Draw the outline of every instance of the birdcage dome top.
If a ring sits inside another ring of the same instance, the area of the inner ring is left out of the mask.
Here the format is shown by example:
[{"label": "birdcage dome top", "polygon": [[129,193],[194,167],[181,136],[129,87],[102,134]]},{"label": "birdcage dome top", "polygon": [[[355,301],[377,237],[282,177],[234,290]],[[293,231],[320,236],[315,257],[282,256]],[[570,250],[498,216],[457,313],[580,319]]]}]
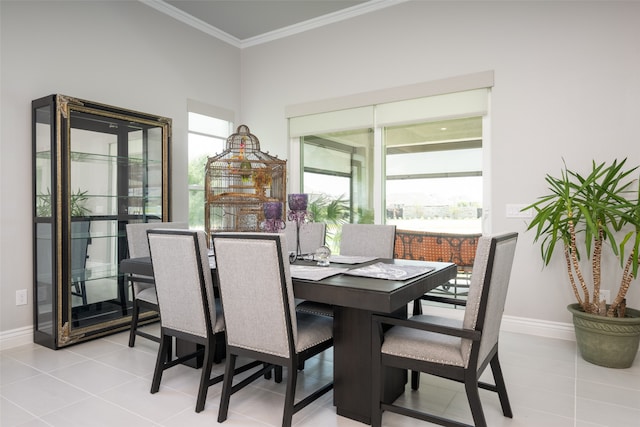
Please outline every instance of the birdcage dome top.
[{"label": "birdcage dome top", "polygon": [[237,127],[236,133],[231,134],[226,141],[226,150],[241,151],[245,151],[249,152],[256,151],[260,151],[260,146],[259,139],[254,135],[250,133],[249,127],[243,124]]}]

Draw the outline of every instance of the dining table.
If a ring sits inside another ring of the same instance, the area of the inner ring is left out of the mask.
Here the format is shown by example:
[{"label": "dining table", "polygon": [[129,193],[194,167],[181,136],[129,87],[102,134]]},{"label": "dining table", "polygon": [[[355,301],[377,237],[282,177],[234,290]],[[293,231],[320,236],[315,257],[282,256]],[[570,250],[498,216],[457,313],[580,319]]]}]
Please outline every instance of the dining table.
[{"label": "dining table", "polygon": [[[372,382],[371,375],[374,356],[372,346],[372,314],[382,314],[404,318],[408,316],[408,304],[433,289],[455,278],[458,269],[454,263],[421,261],[398,259],[370,259],[355,263],[336,257],[329,268],[335,268],[339,273],[320,278],[295,274],[294,270],[310,270],[317,264],[310,260],[296,260],[292,265],[292,277],[294,296],[301,299],[333,305],[334,309],[333,329],[334,333],[333,359],[334,377],[334,405],[338,414],[370,425],[372,409]],[[407,376],[407,371],[389,368],[383,372],[385,388],[383,392],[384,401],[393,401],[404,392]],[[125,259],[120,263],[121,273],[154,276],[150,258]],[[393,270],[413,271],[412,277],[380,277],[375,273],[381,266]],[[366,271],[375,271],[370,275],[365,275]],[[215,262],[209,262],[213,271]]]}]

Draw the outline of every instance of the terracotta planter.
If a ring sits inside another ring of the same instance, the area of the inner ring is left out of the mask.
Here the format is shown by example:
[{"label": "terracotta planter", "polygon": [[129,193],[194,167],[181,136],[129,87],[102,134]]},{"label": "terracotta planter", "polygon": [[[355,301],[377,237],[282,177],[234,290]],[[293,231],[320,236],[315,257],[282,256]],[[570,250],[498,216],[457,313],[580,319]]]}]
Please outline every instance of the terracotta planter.
[{"label": "terracotta planter", "polygon": [[637,354],[640,342],[640,310],[626,308],[627,318],[613,318],[591,314],[583,312],[578,303],[567,306],[568,310],[572,313],[577,345],[584,360],[597,365],[613,368],[630,368]]}]

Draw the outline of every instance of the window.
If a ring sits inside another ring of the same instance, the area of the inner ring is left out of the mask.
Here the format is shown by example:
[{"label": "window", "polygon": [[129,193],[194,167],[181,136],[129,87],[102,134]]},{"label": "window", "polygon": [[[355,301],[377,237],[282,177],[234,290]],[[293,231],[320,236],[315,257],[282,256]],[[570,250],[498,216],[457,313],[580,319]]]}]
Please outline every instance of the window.
[{"label": "window", "polygon": [[303,151],[303,191],[310,194],[312,202],[318,204],[322,200],[340,202],[334,205],[335,209],[327,209],[323,210],[322,220],[333,222],[373,223],[373,201],[372,197],[373,179],[373,167],[372,158],[373,138],[369,129],[359,129],[347,132],[340,132],[302,137]]},{"label": "window", "polygon": [[399,229],[454,233],[461,234],[482,232],[482,204],[483,200],[482,171],[482,116],[469,118],[387,127],[383,130],[386,159],[385,193],[386,199],[386,223],[395,224]]},{"label": "window", "polygon": [[[296,165],[300,168],[299,188],[310,195],[310,200],[319,199],[325,204],[338,200],[346,213],[336,222],[385,223],[395,224],[401,229],[461,233],[482,233],[484,190],[483,164],[485,145],[484,124],[488,117],[489,91],[487,87],[411,99],[376,104],[321,113],[290,117],[289,127],[293,157],[292,180],[296,179],[295,175]],[[299,154],[299,166],[294,158]],[[307,105],[300,110],[310,110]]]},{"label": "window", "polygon": [[204,177],[207,158],[223,151],[227,137],[233,132],[233,122],[190,111],[188,115],[188,156],[189,160],[188,173],[189,213],[189,227],[193,229],[204,229]]}]

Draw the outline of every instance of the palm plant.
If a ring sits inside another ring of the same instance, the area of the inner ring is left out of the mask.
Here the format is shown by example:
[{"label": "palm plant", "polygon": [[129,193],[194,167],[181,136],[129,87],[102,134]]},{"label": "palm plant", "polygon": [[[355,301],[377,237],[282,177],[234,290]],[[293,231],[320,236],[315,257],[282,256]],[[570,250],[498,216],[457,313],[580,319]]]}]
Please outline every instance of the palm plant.
[{"label": "palm plant", "polygon": [[[85,205],[89,198],[87,195],[88,191],[82,191],[78,188],[77,192],[71,194],[70,199],[70,213],[72,217],[77,217],[86,216],[91,212]],[[37,197],[36,215],[40,217],[51,217],[51,200],[52,196],[48,187],[45,194],[39,194]]]},{"label": "palm plant", "polygon": [[342,195],[336,198],[324,194],[315,194],[310,197],[308,209],[314,222],[323,222],[327,224],[326,229],[326,241],[333,251],[335,251],[339,238],[338,233],[341,228],[341,225],[349,221],[349,204],[347,199]]},{"label": "palm plant", "polygon": [[[545,266],[549,264],[557,244],[561,244],[571,286],[578,303],[584,312],[624,318],[625,298],[631,282],[637,277],[639,261],[640,227],[640,184],[631,176],[638,168],[624,169],[627,158],[619,162],[615,160],[610,164],[593,162],[591,171],[585,176],[567,169],[566,162],[559,178],[546,175],[550,193],[524,209],[534,209],[536,213],[527,229],[535,229],[535,241],[541,240],[541,255]],[[610,247],[614,255],[619,259],[623,272],[619,290],[607,310],[600,302],[602,252],[604,247]],[[583,248],[587,258],[591,260],[591,284],[587,283],[580,261]],[[637,193],[629,198],[633,183],[638,185]]]}]

